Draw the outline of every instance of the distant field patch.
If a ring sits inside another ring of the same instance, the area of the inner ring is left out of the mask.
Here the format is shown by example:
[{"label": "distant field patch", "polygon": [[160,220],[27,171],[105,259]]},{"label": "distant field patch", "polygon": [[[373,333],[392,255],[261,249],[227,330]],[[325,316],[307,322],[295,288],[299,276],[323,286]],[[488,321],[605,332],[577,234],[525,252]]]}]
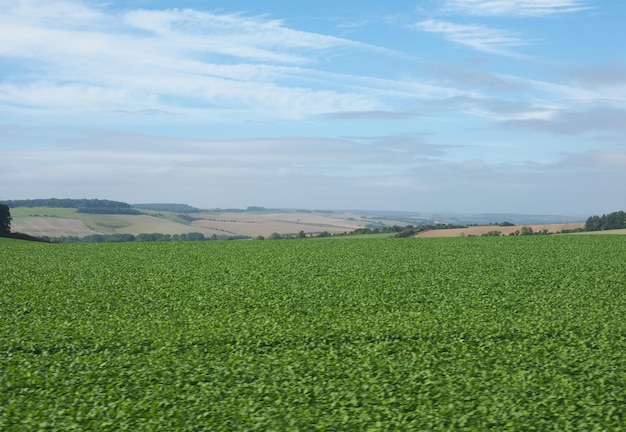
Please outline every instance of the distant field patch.
[{"label": "distant field patch", "polygon": [[527,225],[505,226],[493,225],[471,226],[463,228],[445,229],[426,231],[419,234],[415,237],[427,238],[430,237],[449,237],[472,236],[480,236],[488,233],[492,231],[498,231],[503,235],[508,235],[516,231],[520,231],[523,227],[528,227],[532,228],[533,232],[538,233],[546,230],[550,235],[565,230],[572,230],[580,228],[584,228],[584,223],[567,223],[565,224],[533,224]]},{"label": "distant field patch", "polygon": [[616,230],[611,230],[593,231],[585,232],[585,234],[626,234],[626,229],[614,229]]},{"label": "distant field patch", "polygon": [[60,217],[35,216],[31,217],[15,217],[10,228],[14,232],[18,232],[40,237],[45,236],[53,237],[72,236],[82,237],[91,235],[97,232],[86,225],[79,219]]},{"label": "distant field patch", "polygon": [[121,215],[95,214],[77,213],[77,215],[84,223],[95,231],[106,233],[114,233],[118,230],[126,227],[130,225],[130,223],[124,220]]},{"label": "distant field patch", "polygon": [[206,236],[216,235],[229,234],[219,230],[194,226],[187,223],[180,223],[170,219],[145,215],[132,216],[130,215],[120,215],[116,217],[128,225],[117,230],[118,233],[138,234],[139,233],[156,233],[179,234],[194,232],[200,232]]},{"label": "distant field patch", "polygon": [[326,214],[302,212],[286,213],[223,213],[219,214],[209,213],[198,213],[193,215],[197,219],[191,223],[192,226],[222,230],[236,234],[254,237],[259,235],[268,236],[275,232],[283,234],[296,234],[301,231],[308,233],[327,231],[331,233],[340,233],[349,232],[365,226],[367,222],[348,214]]},{"label": "distant field patch", "polygon": [[13,218],[17,218],[33,216],[60,217],[75,217],[76,209],[72,208],[62,208],[40,207],[33,207],[31,208],[25,207],[10,208],[11,215]]},{"label": "distant field patch", "polygon": [[11,209],[13,219],[11,230],[37,236],[60,237],[76,236],[82,237],[94,234],[131,234],[135,235],[143,233],[182,234],[193,232],[200,232],[206,236],[217,235],[230,235],[234,234],[217,228],[191,226],[190,222],[177,214],[169,212],[157,212],[147,210],[145,215],[101,214],[77,213],[76,209],[36,207],[32,208],[20,207]]}]

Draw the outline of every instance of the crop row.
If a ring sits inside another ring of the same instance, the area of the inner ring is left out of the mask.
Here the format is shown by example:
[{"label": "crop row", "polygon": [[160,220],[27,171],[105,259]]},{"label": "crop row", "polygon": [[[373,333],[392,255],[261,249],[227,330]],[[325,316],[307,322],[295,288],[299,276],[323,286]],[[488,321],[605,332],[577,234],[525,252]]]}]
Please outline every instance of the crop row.
[{"label": "crop row", "polygon": [[571,236],[422,239],[364,239],[315,241],[106,244],[36,244],[13,241],[0,243],[0,430],[486,430],[620,430],[625,428],[626,386],[626,243],[622,236]]}]

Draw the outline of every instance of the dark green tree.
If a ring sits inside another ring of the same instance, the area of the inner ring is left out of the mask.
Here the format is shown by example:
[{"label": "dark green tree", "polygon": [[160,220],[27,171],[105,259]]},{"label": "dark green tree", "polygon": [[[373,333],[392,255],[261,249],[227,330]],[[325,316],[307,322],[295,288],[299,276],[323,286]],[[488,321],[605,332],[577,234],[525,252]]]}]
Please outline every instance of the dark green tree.
[{"label": "dark green tree", "polygon": [[4,204],[0,204],[0,236],[5,236],[11,233],[10,228],[12,219],[10,214],[10,210],[8,206]]},{"label": "dark green tree", "polygon": [[588,231],[596,231],[600,230],[600,217],[596,215],[592,216],[590,216],[586,221],[585,226],[585,230]]},{"label": "dark green tree", "polygon": [[187,235],[186,237],[187,241],[202,241],[206,240],[206,239],[203,233],[197,232],[190,232],[192,233],[187,233]]},{"label": "dark green tree", "polygon": [[619,211],[599,216],[595,215],[588,218],[585,224],[585,231],[597,231],[604,230],[621,229],[626,228],[626,213],[623,211]]}]

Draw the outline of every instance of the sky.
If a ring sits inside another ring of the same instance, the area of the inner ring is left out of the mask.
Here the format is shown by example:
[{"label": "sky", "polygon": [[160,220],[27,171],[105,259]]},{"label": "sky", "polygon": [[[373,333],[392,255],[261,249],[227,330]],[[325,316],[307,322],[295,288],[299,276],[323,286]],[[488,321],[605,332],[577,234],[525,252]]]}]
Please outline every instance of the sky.
[{"label": "sky", "polygon": [[205,208],[245,208],[252,205],[279,208],[389,210],[421,212],[553,214],[589,216],[626,209],[626,25],[626,3],[622,0],[309,0],[158,0],[0,0],[0,200],[39,198],[99,198],[135,203],[174,202]]}]

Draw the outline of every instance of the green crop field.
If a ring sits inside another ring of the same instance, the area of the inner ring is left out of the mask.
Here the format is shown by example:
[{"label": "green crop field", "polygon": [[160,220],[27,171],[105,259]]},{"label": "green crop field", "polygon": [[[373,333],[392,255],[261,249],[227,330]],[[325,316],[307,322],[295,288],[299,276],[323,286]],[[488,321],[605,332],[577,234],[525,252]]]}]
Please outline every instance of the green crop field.
[{"label": "green crop field", "polygon": [[34,216],[47,216],[51,217],[72,218],[77,218],[81,214],[77,214],[75,208],[62,208],[40,207],[18,207],[11,209],[11,213],[12,217],[17,218],[27,217]]},{"label": "green crop field", "polygon": [[195,431],[313,430],[396,431],[427,430],[626,431],[626,239],[622,236],[570,236],[260,241],[176,243],[37,244],[18,241],[0,241],[0,430]]}]

